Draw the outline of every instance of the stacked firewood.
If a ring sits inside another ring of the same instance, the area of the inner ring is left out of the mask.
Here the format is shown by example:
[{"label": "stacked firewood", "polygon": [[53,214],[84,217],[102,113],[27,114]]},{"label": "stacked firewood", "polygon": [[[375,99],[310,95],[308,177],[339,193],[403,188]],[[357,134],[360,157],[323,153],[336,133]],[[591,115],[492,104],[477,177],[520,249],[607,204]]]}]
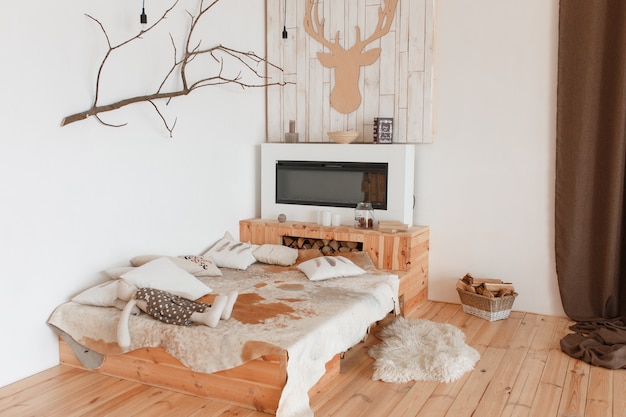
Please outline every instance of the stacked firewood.
[{"label": "stacked firewood", "polygon": [[293,248],[300,249],[318,249],[325,255],[337,252],[354,252],[362,250],[362,245],[358,242],[353,242],[323,239],[295,237],[283,236],[283,245]]},{"label": "stacked firewood", "polygon": [[478,294],[490,298],[510,296],[514,295],[515,291],[514,285],[511,283],[505,282],[499,279],[489,278],[474,278],[468,273],[462,278],[458,280],[456,287],[469,292]]}]

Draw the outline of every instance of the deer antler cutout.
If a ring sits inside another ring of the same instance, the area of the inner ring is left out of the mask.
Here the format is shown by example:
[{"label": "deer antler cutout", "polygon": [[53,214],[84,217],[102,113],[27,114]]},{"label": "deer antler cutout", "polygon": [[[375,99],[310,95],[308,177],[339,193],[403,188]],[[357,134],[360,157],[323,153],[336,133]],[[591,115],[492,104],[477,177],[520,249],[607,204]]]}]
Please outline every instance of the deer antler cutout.
[{"label": "deer antler cutout", "polygon": [[380,57],[381,48],[375,48],[362,52],[367,45],[384,36],[390,31],[398,0],[385,0],[384,6],[378,9],[378,22],[376,28],[372,34],[364,40],[361,40],[360,26],[356,26],[356,36],[357,40],[353,46],[346,50],[339,43],[340,34],[337,30],[334,42],[327,40],[324,35],[324,29],[325,19],[319,17],[319,0],[308,0],[307,10],[304,19],[304,27],[307,34],[328,49],[332,53],[318,52],[317,56],[323,67],[335,69],[335,84],[330,95],[330,105],[339,112],[346,114],[353,112],[360,106],[362,99],[358,86],[358,82],[360,74],[360,67],[373,64]]}]

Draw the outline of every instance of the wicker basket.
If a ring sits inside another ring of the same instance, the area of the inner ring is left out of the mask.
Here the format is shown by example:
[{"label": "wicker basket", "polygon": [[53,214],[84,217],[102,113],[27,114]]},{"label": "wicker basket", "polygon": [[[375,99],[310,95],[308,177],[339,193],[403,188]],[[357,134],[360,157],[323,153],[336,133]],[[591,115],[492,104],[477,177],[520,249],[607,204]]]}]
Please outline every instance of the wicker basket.
[{"label": "wicker basket", "polygon": [[517,293],[507,296],[490,298],[474,293],[457,288],[464,312],[490,321],[494,321],[508,318],[514,301],[518,294]]}]

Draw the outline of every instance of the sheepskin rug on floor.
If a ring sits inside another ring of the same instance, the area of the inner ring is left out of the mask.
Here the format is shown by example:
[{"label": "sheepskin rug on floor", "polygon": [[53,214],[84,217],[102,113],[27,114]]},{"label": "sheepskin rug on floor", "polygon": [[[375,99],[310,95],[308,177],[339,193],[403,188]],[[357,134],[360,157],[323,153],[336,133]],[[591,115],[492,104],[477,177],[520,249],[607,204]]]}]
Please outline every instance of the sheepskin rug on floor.
[{"label": "sheepskin rug on floor", "polygon": [[399,317],[379,332],[382,342],[371,347],[368,352],[371,357],[375,359],[373,380],[381,380],[386,382],[401,383],[413,380],[444,382],[450,382],[459,378],[465,373],[473,369],[475,364],[480,358],[480,354],[473,348],[465,343],[465,334],[458,328],[449,324],[443,324],[424,319],[407,319]]}]

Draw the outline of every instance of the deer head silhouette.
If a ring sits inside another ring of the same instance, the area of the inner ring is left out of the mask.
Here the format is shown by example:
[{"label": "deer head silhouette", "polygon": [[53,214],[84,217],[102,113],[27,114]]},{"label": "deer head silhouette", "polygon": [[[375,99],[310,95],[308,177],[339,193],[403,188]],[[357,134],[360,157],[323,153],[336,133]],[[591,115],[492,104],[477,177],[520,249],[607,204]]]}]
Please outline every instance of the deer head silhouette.
[{"label": "deer head silhouette", "polygon": [[[344,49],[339,43],[340,31],[336,32],[334,43],[324,38],[324,29],[325,19],[319,17],[318,6],[318,0],[308,0],[307,10],[304,19],[304,27],[306,32],[315,40],[330,50],[330,53],[318,52],[317,56],[323,67],[335,69],[335,84],[330,95],[330,105],[339,112],[346,114],[353,112],[360,106],[362,99],[358,84],[360,72],[360,67],[373,64],[380,56],[381,48],[373,48],[363,53],[364,48],[370,43],[386,35],[390,30],[398,0],[385,0],[384,6],[378,9],[378,22],[375,30],[368,38],[361,40],[360,28],[356,25],[356,43],[348,49]],[[314,12],[314,19],[311,17]]]}]

